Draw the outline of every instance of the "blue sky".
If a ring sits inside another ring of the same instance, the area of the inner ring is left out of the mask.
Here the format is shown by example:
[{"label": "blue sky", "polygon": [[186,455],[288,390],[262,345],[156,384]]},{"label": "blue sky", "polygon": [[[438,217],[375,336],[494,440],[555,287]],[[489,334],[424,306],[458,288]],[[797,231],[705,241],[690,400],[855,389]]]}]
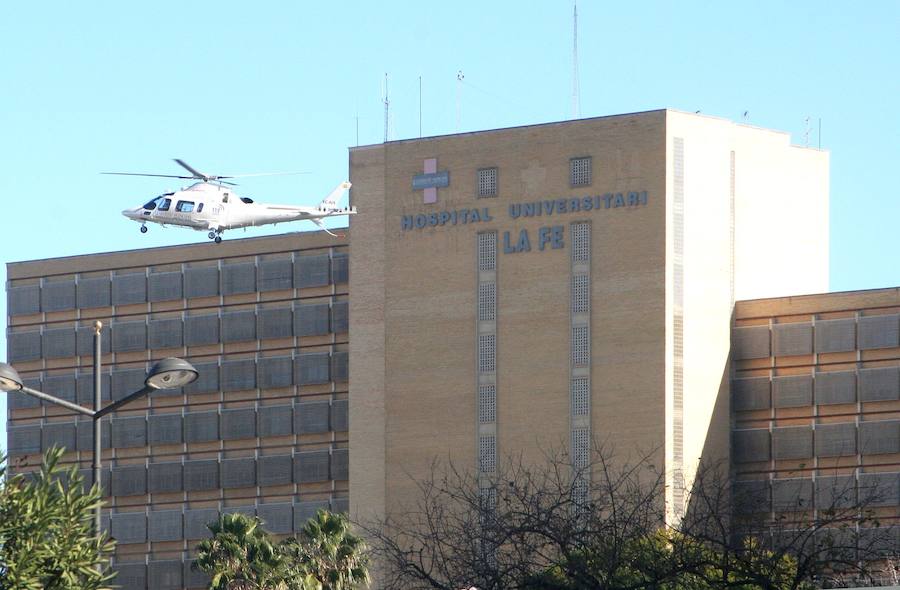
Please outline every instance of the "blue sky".
[{"label": "blue sky", "polygon": [[[422,80],[422,131],[425,136],[456,132],[458,93],[460,131],[555,121],[570,117],[572,78],[572,2],[204,2],[7,3],[0,17],[0,218],[4,223],[2,262],[206,240],[203,234],[155,227],[145,236],[119,212],[176,185],[165,180],[100,176],[102,170],[178,173],[170,159],[177,156],[203,170],[220,174],[304,169],[308,175],[247,179],[238,192],[263,200],[314,204],[347,175],[347,146],[362,144],[383,140],[382,82],[389,73],[392,140],[419,135],[419,76]],[[579,2],[580,115],[595,116],[668,107],[737,119],[747,110],[752,124],[788,131],[802,145],[806,118],[811,117],[810,145],[831,150],[831,289],[839,290],[900,286],[897,169],[900,139],[900,1],[849,2],[728,2]],[[230,233],[234,237],[282,232],[282,227]]]}]

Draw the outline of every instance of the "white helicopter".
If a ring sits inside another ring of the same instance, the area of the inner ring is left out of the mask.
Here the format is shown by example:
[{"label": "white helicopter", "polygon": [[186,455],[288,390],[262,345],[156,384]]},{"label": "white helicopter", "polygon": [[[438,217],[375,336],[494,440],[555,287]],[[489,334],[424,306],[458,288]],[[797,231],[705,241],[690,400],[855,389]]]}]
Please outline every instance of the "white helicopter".
[{"label": "white helicopter", "polygon": [[180,159],[173,160],[192,175],[173,175],[107,172],[103,174],[189,179],[201,181],[180,190],[165,193],[153,199],[142,206],[123,210],[122,215],[141,224],[140,232],[148,232],[147,222],[191,228],[198,231],[208,231],[208,238],[219,244],[222,240],[221,235],[225,230],[304,220],[313,222],[328,234],[337,237],[325,227],[321,220],[326,217],[357,214],[356,208],[348,206],[341,207],[338,203],[351,186],[350,182],[342,182],[324,199],[316,207],[256,203],[250,198],[238,196],[230,187],[237,185],[224,179],[273,174],[251,174],[226,176],[201,173]]}]

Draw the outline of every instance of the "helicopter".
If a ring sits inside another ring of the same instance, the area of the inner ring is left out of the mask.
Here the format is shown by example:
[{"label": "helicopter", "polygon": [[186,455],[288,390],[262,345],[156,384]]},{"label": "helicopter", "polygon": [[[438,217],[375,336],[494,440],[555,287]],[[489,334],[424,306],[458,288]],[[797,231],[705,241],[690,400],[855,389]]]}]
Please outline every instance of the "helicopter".
[{"label": "helicopter", "polygon": [[296,173],[275,173],[232,175],[228,176],[208,174],[199,171],[180,159],[173,160],[191,175],[172,175],[117,172],[102,172],[111,175],[142,176],[187,179],[200,181],[179,190],[163,193],[141,206],[123,210],[122,215],[141,224],[140,231],[145,234],[148,230],[147,223],[185,227],[200,231],[208,231],[208,238],[216,243],[222,242],[222,233],[227,230],[303,220],[311,221],[331,236],[338,237],[323,225],[322,219],[328,217],[357,214],[356,207],[338,205],[352,183],[346,181],[342,182],[316,206],[299,206],[259,203],[247,197],[240,197],[232,189],[236,184],[227,180],[242,177],[274,175]]}]

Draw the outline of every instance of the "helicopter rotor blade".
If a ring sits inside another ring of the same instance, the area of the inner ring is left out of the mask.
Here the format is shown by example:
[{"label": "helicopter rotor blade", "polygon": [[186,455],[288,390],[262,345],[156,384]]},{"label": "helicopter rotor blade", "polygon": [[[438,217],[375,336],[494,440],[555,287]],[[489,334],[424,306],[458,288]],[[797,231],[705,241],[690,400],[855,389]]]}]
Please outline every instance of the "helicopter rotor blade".
[{"label": "helicopter rotor blade", "polygon": [[244,174],[225,176],[220,176],[216,178],[243,178],[252,177],[273,176],[298,175],[309,174],[309,172],[301,171],[290,171],[288,172],[282,172],[260,173]]},{"label": "helicopter rotor blade", "polygon": [[189,165],[181,159],[175,158],[174,161],[182,167],[192,173],[194,178],[205,180],[214,179],[218,177],[212,175],[208,175],[198,171]]},{"label": "helicopter rotor blade", "polygon": [[108,172],[107,172],[101,172],[101,174],[108,175],[124,175],[133,176],[156,177],[170,178],[187,179],[193,179],[194,177],[190,176],[168,175],[155,174],[135,173]]}]

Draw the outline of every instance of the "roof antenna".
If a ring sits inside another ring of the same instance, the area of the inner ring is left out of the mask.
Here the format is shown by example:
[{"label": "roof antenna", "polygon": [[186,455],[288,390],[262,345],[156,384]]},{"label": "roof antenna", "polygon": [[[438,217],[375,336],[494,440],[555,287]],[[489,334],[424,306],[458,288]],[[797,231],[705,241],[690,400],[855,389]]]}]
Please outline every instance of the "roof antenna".
[{"label": "roof antenna", "polygon": [[462,86],[464,78],[464,73],[460,69],[457,74],[457,83],[456,106],[456,130],[457,134],[460,130],[461,116],[461,102]]},{"label": "roof antenna", "polygon": [[384,143],[388,142],[389,136],[389,109],[388,86],[388,75],[386,72],[384,76],[383,91],[384,117]]},{"label": "roof antenna", "polygon": [[805,120],[805,130],[803,135],[804,137],[804,147],[809,148],[809,138],[811,130],[810,125],[810,117],[806,115]]},{"label": "roof antenna", "polygon": [[577,50],[578,40],[578,35],[577,0],[573,4],[573,76],[572,101],[572,119],[578,118],[580,114],[579,101],[580,95],[578,65],[578,54]]},{"label": "roof antenna", "polygon": [[745,110],[742,114],[742,122],[749,122],[749,117],[750,113],[749,110]]}]

